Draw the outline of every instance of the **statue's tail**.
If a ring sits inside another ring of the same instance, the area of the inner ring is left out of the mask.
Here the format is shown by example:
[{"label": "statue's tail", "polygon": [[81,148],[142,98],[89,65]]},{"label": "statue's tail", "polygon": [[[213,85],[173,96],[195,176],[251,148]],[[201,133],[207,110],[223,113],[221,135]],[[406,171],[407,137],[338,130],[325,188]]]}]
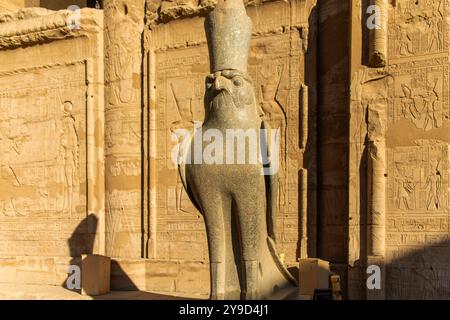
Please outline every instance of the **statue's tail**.
[{"label": "statue's tail", "polygon": [[272,238],[268,237],[267,240],[269,251],[278,269],[282,274],[285,278],[285,279],[289,281],[292,285],[297,286],[298,284],[296,280],[283,264],[281,261],[277,252],[275,243]]}]

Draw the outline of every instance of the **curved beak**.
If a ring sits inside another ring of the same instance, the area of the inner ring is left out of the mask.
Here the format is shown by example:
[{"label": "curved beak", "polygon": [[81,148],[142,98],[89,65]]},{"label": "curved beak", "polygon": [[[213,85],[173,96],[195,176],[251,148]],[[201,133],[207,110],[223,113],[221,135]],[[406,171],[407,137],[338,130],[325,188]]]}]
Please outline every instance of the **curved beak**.
[{"label": "curved beak", "polygon": [[220,75],[216,75],[214,82],[214,89],[217,91],[221,91],[225,89],[224,78]]}]

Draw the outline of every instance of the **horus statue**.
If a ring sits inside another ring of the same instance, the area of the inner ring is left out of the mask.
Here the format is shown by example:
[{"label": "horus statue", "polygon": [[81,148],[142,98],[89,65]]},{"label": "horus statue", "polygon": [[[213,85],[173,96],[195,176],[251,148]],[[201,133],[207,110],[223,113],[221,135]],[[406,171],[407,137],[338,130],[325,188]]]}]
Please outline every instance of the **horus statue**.
[{"label": "horus statue", "polygon": [[[275,247],[275,222],[278,181],[276,174],[263,174],[265,163],[249,161],[253,158],[252,152],[261,152],[264,136],[261,132],[267,132],[268,126],[261,118],[256,101],[253,83],[247,71],[247,64],[251,34],[251,21],[247,14],[242,0],[218,0],[217,7],[206,16],[205,25],[210,55],[211,73],[206,77],[205,110],[205,118],[201,128],[195,134],[201,134],[213,129],[225,138],[228,132],[256,132],[256,149],[249,139],[245,140],[245,160],[240,162],[236,158],[242,155],[240,150],[234,150],[232,162],[212,163],[186,161],[187,157],[179,164],[179,171],[185,188],[191,200],[204,217],[207,234],[210,263],[211,287],[211,299],[269,299],[285,292],[289,292],[296,287],[295,281],[280,260]],[[215,149],[215,156],[228,156],[232,150],[225,149],[230,146],[227,140],[222,149]],[[195,136],[185,154],[191,156],[194,149]],[[201,139],[202,150],[208,147],[208,139]]]}]

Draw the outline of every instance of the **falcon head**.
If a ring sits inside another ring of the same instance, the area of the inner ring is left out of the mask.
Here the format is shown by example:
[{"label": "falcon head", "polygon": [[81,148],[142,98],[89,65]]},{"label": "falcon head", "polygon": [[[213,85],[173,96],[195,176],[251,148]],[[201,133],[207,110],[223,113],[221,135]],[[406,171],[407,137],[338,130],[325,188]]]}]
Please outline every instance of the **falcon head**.
[{"label": "falcon head", "polygon": [[206,105],[209,106],[209,111],[225,107],[229,108],[233,107],[241,109],[255,106],[255,97],[252,80],[248,74],[237,70],[222,70],[209,75],[206,78],[206,92],[205,96],[206,100]]}]

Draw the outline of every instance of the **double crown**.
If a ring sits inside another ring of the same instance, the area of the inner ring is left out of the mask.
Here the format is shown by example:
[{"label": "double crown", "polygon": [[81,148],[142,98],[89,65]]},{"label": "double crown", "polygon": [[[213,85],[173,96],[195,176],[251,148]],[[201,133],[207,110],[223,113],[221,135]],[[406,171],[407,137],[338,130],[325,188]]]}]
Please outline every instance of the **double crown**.
[{"label": "double crown", "polygon": [[205,22],[205,28],[208,44],[210,57],[211,71],[212,73],[223,70],[230,69],[238,70],[243,72],[247,72],[247,66],[249,49],[252,30],[252,24],[250,18],[247,16],[244,4],[242,0],[219,0],[214,10],[207,15]]}]

